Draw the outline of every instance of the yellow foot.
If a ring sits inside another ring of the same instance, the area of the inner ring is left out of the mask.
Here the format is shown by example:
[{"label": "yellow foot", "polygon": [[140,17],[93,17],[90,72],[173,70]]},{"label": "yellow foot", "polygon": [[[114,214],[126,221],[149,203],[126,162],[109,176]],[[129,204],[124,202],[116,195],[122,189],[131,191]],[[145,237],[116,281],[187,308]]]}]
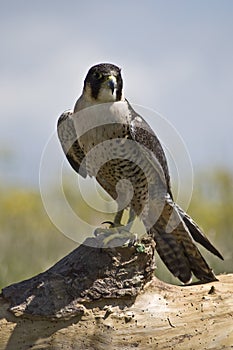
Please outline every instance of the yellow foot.
[{"label": "yellow foot", "polygon": [[108,248],[120,246],[124,246],[126,247],[133,246],[137,240],[137,235],[131,232],[127,231],[125,227],[123,226],[118,226],[114,227],[111,224],[110,228],[98,228],[94,231],[94,235],[98,238],[99,242],[99,246],[104,248]]}]

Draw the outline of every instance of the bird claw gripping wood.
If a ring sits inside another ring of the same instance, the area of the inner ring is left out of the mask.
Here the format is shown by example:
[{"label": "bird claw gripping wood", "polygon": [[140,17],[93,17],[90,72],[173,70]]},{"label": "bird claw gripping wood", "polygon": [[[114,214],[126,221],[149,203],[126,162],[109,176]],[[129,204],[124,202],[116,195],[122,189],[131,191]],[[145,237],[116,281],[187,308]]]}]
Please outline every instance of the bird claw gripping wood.
[{"label": "bird claw gripping wood", "polygon": [[99,244],[100,247],[106,248],[117,247],[115,246],[130,247],[135,246],[135,245],[137,241],[137,236],[136,234],[129,231],[127,231],[125,226],[115,226],[114,224],[110,223],[110,227],[108,228],[98,228],[94,231],[94,235],[97,237]]}]

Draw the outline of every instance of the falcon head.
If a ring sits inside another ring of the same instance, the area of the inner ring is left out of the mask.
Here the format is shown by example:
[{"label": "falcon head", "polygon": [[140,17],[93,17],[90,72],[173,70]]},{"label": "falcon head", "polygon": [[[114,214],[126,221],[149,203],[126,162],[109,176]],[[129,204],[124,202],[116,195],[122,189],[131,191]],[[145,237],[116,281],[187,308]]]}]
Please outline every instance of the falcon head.
[{"label": "falcon head", "polygon": [[106,63],[101,63],[90,68],[85,79],[84,84],[83,94],[87,100],[92,101],[95,103],[103,103],[120,101],[122,98],[122,91],[123,83],[121,75],[121,71],[120,68],[112,64]]}]

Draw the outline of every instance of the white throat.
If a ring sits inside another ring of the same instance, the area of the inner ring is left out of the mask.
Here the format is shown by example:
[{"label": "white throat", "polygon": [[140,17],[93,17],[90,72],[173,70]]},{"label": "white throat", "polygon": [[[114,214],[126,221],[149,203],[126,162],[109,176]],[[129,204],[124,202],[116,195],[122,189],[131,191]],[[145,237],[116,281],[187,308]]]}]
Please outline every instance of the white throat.
[{"label": "white throat", "polygon": [[[93,98],[91,94],[91,90],[90,86],[86,86],[86,87],[79,99],[77,101],[75,107],[74,112],[77,112],[85,108],[87,108],[96,105],[105,103],[109,103],[116,102],[116,88],[112,94],[112,91],[108,88],[102,88],[99,93],[97,99]],[[121,101],[124,101],[124,96],[122,91]]]}]

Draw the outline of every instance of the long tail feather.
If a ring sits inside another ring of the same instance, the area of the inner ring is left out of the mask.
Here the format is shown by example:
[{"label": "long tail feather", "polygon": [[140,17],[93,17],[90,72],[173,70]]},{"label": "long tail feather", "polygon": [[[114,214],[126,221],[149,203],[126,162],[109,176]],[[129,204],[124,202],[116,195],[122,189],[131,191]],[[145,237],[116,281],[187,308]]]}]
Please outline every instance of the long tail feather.
[{"label": "long tail feather", "polygon": [[[188,283],[192,277],[192,273],[199,279],[204,282],[217,280],[213,272],[203,257],[195,244],[188,226],[182,217],[175,203],[168,197],[162,213],[159,219],[150,231],[156,242],[156,249],[161,258],[170,271],[184,283]],[[211,243],[206,239],[210,246],[212,247]]]},{"label": "long tail feather", "polygon": [[194,240],[199,243],[208,250],[212,253],[217,256],[221,259],[224,260],[224,259],[219,251],[215,248],[204,234],[197,224],[193,221],[191,217],[186,213],[177,205],[176,205],[180,213]]}]

